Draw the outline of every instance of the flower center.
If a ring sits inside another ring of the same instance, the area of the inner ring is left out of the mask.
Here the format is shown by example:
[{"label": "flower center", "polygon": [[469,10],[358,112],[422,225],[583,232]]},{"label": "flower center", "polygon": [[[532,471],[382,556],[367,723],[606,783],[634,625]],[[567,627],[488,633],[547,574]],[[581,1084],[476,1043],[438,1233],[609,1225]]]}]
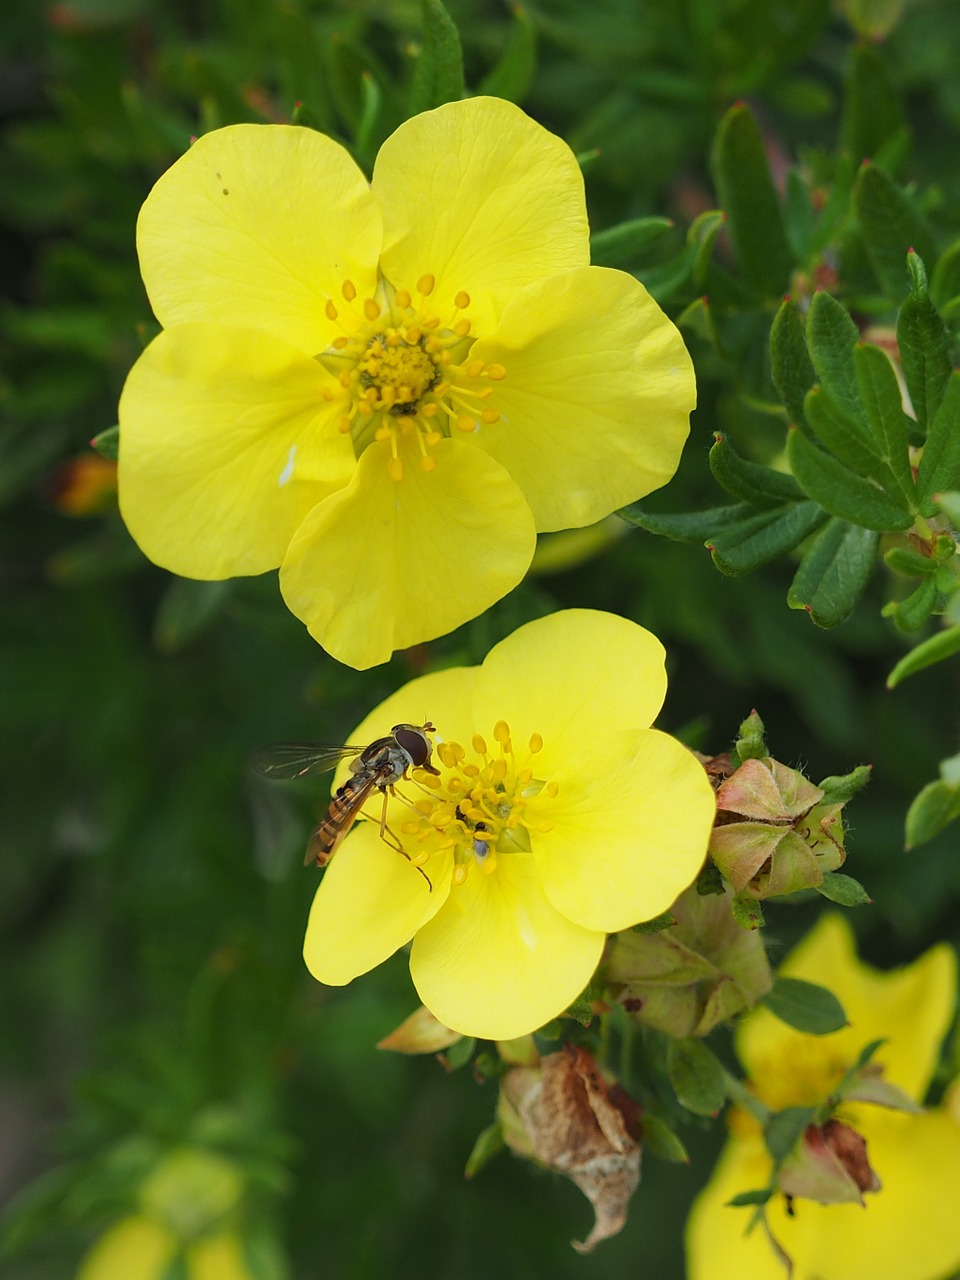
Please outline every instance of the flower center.
[{"label": "flower center", "polygon": [[414,864],[422,867],[433,853],[453,851],[454,861],[453,883],[462,884],[474,868],[488,874],[495,872],[498,857],[530,849],[530,832],[547,833],[554,825],[543,820],[529,821],[525,813],[529,801],[543,791],[552,798],[558,791],[557,783],[538,780],[529,762],[544,746],[540,734],[532,734],[522,761],[515,752],[508,723],[500,719],[493,727],[493,748],[477,733],[471,741],[472,758],[460,744],[449,740],[438,743],[435,754],[444,771],[437,777],[417,771],[415,780],[431,794],[420,797],[411,805],[419,816],[401,824],[407,851],[419,844],[421,849],[410,857]]},{"label": "flower center", "polygon": [[346,279],[341,286],[342,303],[326,302],[326,316],[340,327],[341,333],[318,359],[338,380],[345,400],[338,427],[351,437],[356,458],[374,441],[390,441],[389,472],[395,481],[403,480],[405,467],[399,444],[405,436],[415,440],[424,472],[437,467],[432,451],[440,441],[458,431],[468,435],[498,421],[501,414],[491,402],[495,384],[506,376],[504,366],[468,359],[475,340],[469,315],[470,297],[464,290],[456,294],[450,314],[442,314],[429,302],[435,288],[435,276],[426,273],[416,284],[416,296],[381,279],[374,297],[359,300],[354,284]]}]

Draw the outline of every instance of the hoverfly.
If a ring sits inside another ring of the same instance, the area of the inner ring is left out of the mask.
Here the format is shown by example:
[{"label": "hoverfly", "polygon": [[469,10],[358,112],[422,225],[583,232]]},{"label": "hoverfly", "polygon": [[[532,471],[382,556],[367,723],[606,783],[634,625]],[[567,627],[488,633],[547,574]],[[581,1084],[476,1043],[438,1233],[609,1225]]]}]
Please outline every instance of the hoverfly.
[{"label": "hoverfly", "polygon": [[280,744],[262,749],[252,760],[253,767],[267,778],[274,780],[292,780],[311,777],[331,769],[350,756],[354,757],[350,765],[351,775],[333,794],[325,814],[308,839],[305,866],[313,862],[322,867],[328,863],[372,794],[378,790],[383,796],[379,837],[408,857],[386,823],[387,804],[397,782],[405,778],[410,767],[418,767],[438,776],[439,772],[431,762],[432,745],[426,735],[437,731],[429,721],[419,726],[405,723],[393,726],[389,735],[379,738],[365,747],[348,746],[327,747],[308,744]]}]

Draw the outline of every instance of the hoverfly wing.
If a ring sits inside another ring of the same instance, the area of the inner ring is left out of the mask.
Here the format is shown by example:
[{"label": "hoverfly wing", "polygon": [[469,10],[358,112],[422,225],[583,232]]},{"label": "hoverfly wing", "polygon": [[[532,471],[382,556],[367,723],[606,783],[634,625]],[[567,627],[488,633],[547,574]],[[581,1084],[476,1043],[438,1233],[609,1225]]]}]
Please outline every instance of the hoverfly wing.
[{"label": "hoverfly wing", "polygon": [[285,743],[267,746],[256,751],[249,762],[254,770],[272,780],[293,780],[311,777],[333,769],[343,760],[359,755],[364,748],[355,746],[322,746],[314,744]]},{"label": "hoverfly wing", "polygon": [[322,819],[309,836],[303,865],[315,864],[322,867],[328,863],[353,824],[370,795],[380,785],[380,778],[377,772],[372,772],[363,777],[354,775],[334,794]]}]

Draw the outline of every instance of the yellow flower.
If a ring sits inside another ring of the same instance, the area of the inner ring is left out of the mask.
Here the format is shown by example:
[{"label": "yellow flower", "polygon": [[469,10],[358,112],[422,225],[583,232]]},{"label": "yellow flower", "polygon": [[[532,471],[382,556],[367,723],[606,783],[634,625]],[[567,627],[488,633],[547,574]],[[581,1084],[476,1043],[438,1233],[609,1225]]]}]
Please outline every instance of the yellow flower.
[{"label": "yellow flower", "polygon": [[649,726],[661,707],[666,687],[663,648],[653,635],[623,618],[588,610],[570,610],[527,624],[492,649],[480,667],[440,670],[410,682],[369,715],[350,738],[359,743],[375,740],[397,723],[430,720],[437,726],[436,777],[423,773],[399,785],[386,819],[406,858],[379,837],[380,803],[349,834],[324,875],[311,910],[304,947],[306,963],[317,980],[338,986],[375,967],[412,938],[410,973],[423,1003],[444,1026],[468,1035],[505,1041],[526,1034],[558,1015],[583,991],[599,961],[607,934],[661,914],[700,871],[715,811],[713,792],[702,767],[684,746]]},{"label": "yellow flower", "polygon": [[[779,1196],[769,1202],[767,1209],[772,1234],[794,1261],[793,1280],[942,1280],[960,1266],[960,1241],[955,1210],[960,1191],[960,1117],[944,1107],[913,1115],[847,1100],[839,1117],[866,1138],[869,1163],[879,1176],[882,1189],[866,1198],[865,1208],[855,1203],[822,1205],[805,1199],[794,1201],[794,1217],[788,1215]],[[905,968],[882,974],[857,960],[849,924],[840,916],[826,915],[785,962],[784,973],[829,986],[842,1001],[850,1026],[823,1038],[795,1031],[760,1009],[744,1020],[737,1037],[738,1053],[760,1098],[773,1108],[821,1103],[868,1043],[882,1037],[887,1039],[872,1061],[882,1065],[885,1079],[921,1102],[937,1064],[940,1043],[953,1017],[956,989],[956,961],[948,946],[939,945]],[[760,1227],[744,1237],[751,1209],[727,1207],[733,1195],[766,1186],[772,1166],[756,1123],[738,1110],[731,1118],[731,1136],[711,1180],[695,1204],[687,1230],[688,1280],[783,1280],[785,1272]]]},{"label": "yellow flower", "polygon": [[127,379],[120,405],[120,506],[130,531],[151,560],[189,578],[216,579],[279,567],[284,599],[330,654],[360,669],[386,660],[392,651],[443,634],[487,608],[519,582],[531,561],[537,532],[589,525],[665,483],[676,470],[695,396],[692,366],[679,334],[633,276],[590,265],[583,182],[571,149],[506,101],[479,98],[447,105],[407,121],[383,144],[370,185],[344,148],[324,135],[296,126],[236,125],[205,134],[158,180],[139,215],[138,248],[146,290],[163,331],[140,357]]}]

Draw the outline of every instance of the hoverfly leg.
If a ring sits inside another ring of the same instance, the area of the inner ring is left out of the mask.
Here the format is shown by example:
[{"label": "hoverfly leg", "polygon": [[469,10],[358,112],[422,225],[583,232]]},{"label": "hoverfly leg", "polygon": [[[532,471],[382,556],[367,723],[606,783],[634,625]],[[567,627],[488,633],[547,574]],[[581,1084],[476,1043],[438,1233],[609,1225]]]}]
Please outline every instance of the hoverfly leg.
[{"label": "hoverfly leg", "polygon": [[[388,800],[388,793],[396,795],[394,787],[383,788],[383,803],[380,824],[380,838],[404,857],[413,864],[411,856],[403,847],[399,840],[387,825],[386,819]],[[412,864],[425,880],[428,886],[428,890],[432,893],[432,883],[420,865]]]}]

